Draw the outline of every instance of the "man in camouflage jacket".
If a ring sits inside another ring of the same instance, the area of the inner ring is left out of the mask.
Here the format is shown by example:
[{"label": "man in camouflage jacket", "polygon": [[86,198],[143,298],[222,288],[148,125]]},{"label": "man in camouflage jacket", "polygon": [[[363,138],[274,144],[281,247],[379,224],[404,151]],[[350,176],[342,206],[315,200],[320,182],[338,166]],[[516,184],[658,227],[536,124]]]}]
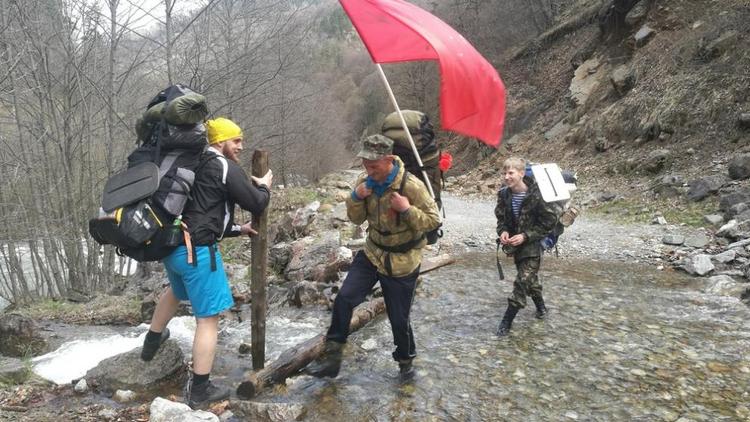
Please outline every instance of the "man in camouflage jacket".
[{"label": "man in camouflage jacket", "polygon": [[393,140],[382,135],[371,135],[364,140],[362,150],[357,156],[362,158],[366,173],[358,178],[355,189],[346,201],[348,216],[355,225],[368,221],[368,234],[364,250],[358,252],[334,302],[332,320],[328,333],[324,354],[307,368],[307,373],[320,377],[336,377],[340,369],[342,350],[349,334],[349,325],[354,307],[362,302],[379,280],[382,289],[396,348],[392,355],[399,364],[401,378],[407,380],[413,376],[412,359],[416,356],[415,344],[409,316],[422,256],[422,249],[426,244],[425,233],[438,227],[440,221],[438,209],[423,183],[413,175],[405,171],[403,162],[392,154]]},{"label": "man in camouflage jacket", "polygon": [[525,176],[525,160],[512,157],[504,161],[503,170],[504,186],[498,193],[496,208],[498,242],[503,245],[503,250],[508,254],[513,256],[517,271],[512,294],[508,299],[508,306],[497,332],[499,336],[507,335],[518,310],[526,306],[526,296],[531,296],[537,309],[536,316],[542,320],[548,312],[542,296],[542,286],[538,277],[541,262],[542,248],[540,242],[553,228],[558,220],[554,205],[544,201],[537,185],[533,178]]}]

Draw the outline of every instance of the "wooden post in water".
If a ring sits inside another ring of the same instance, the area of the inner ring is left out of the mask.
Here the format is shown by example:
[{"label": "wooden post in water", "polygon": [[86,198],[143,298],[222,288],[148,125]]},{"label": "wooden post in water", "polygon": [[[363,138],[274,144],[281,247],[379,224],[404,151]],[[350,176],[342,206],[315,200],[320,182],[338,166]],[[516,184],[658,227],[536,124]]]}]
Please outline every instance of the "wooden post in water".
[{"label": "wooden post in water", "polygon": [[[252,226],[259,233],[251,238],[251,342],[252,364],[254,370],[259,370],[264,367],[265,355],[265,333],[267,308],[266,277],[268,250],[268,242],[267,223],[268,207],[259,215],[253,213]],[[256,150],[253,155],[252,162],[252,175],[256,177],[263,177],[268,172],[268,151]]]}]

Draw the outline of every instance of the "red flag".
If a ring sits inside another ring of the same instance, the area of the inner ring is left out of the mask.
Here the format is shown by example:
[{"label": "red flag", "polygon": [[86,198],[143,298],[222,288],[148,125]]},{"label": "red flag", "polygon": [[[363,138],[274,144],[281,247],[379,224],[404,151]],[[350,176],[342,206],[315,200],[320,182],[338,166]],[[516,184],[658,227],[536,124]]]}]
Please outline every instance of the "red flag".
[{"label": "red flag", "polygon": [[438,60],[441,75],[440,102],[442,128],[475,137],[494,147],[499,145],[503,129],[505,110],[505,89],[503,83],[494,67],[482,57],[466,39],[443,21],[422,9],[403,0],[339,0],[362,39],[375,63],[385,63],[421,60]]}]

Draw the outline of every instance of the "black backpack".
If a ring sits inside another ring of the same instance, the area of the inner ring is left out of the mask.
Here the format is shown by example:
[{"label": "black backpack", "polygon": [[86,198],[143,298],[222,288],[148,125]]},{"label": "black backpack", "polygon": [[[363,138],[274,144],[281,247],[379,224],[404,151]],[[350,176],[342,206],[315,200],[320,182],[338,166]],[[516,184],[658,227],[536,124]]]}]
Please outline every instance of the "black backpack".
[{"label": "black backpack", "polygon": [[89,232],[100,245],[114,244],[118,253],[139,261],[157,261],[169,255],[183,241],[181,215],[190,195],[196,172],[202,164],[202,154],[207,145],[206,129],[203,122],[208,113],[204,97],[181,85],[173,85],[157,94],[149,103],[142,117],[135,123],[138,136],[137,147],[128,157],[127,169],[110,177],[106,184],[98,217],[89,221]]}]

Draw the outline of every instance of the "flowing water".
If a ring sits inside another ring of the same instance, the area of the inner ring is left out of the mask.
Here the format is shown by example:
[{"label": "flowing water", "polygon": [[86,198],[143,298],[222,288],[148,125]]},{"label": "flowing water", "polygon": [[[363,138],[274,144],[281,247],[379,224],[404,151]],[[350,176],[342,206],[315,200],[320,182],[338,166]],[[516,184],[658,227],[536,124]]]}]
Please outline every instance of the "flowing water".
[{"label": "flowing water", "polygon": [[[392,342],[388,321],[383,318],[351,336],[340,376],[333,380],[298,377],[286,387],[275,389],[257,400],[299,403],[306,407],[306,420],[571,420],[594,421],[632,420],[651,421],[686,421],[749,420],[748,389],[750,378],[750,327],[747,322],[750,310],[736,299],[700,293],[700,281],[674,272],[660,272],[644,266],[549,258],[543,262],[542,277],[550,315],[545,321],[536,320],[530,308],[520,311],[509,337],[501,339],[494,335],[515,275],[511,262],[505,262],[506,281],[499,282],[493,255],[469,253],[456,264],[425,275],[414,305],[412,319],[418,350],[416,380],[402,386],[397,379],[397,365],[391,360]],[[377,343],[377,349],[366,351],[361,347],[367,341]]]},{"label": "flowing water", "polygon": [[[340,377],[332,380],[298,376],[257,396],[256,401],[301,404],[306,409],[303,418],[310,421],[413,421],[432,420],[483,421],[487,420],[532,421],[721,421],[750,420],[750,324],[750,310],[736,298],[703,293],[705,280],[670,271],[659,271],[645,264],[548,257],[543,262],[541,276],[550,316],[544,321],[535,320],[532,308],[520,311],[509,337],[501,339],[494,334],[510,295],[515,270],[511,261],[505,260],[506,281],[498,281],[494,254],[453,251],[459,262],[424,275],[411,313],[418,351],[416,380],[403,386],[398,380],[396,363],[389,357],[393,347],[389,324],[384,315],[350,337]],[[266,330],[267,360],[273,360],[285,349],[325,331],[331,314],[318,309],[283,308],[271,308]],[[448,213],[446,240],[457,245],[466,237],[474,248],[494,251],[492,203],[478,201],[470,205],[446,195]],[[250,322],[223,321],[213,378],[235,386],[250,365],[250,357],[238,355],[239,344],[250,340]],[[592,256],[608,247],[621,249],[641,239],[627,227],[604,230],[604,225],[583,222],[571,226],[570,240],[583,235],[578,256]],[[194,325],[191,318],[179,318],[169,326],[188,356]],[[81,351],[50,359],[37,358],[51,374],[75,360],[91,359]],[[137,348],[146,329],[145,325],[113,337],[112,351],[123,343]],[[64,381],[71,376],[68,372],[58,378]],[[82,375],[87,368],[76,369]]]},{"label": "flowing water", "polygon": [[[307,421],[338,420],[446,420],[479,421],[489,420],[674,421],[750,420],[748,389],[750,378],[750,310],[737,299],[701,293],[701,280],[673,272],[662,272],[640,265],[545,258],[541,274],[550,314],[545,321],[536,320],[528,307],[519,313],[509,337],[501,339],[494,336],[516,273],[511,262],[505,261],[506,281],[499,282],[493,254],[466,254],[455,264],[424,275],[413,308],[412,318],[418,350],[416,380],[407,384],[399,384],[396,363],[391,360],[392,339],[387,318],[381,317],[351,336],[340,376],[332,380],[300,376],[290,379],[287,384],[264,392],[256,401],[303,404]],[[94,332],[87,341],[68,342],[52,354],[35,359],[37,372],[62,384],[80,376],[103,357],[140,345],[145,325],[122,333]],[[267,327],[267,359],[273,360],[284,350],[326,329],[330,316],[327,312],[282,308],[272,310]],[[237,355],[239,342],[249,342],[250,322],[224,322],[214,374],[218,380],[235,386],[250,365],[250,358]],[[188,355],[195,323],[185,316],[169,324],[175,337]]]}]

